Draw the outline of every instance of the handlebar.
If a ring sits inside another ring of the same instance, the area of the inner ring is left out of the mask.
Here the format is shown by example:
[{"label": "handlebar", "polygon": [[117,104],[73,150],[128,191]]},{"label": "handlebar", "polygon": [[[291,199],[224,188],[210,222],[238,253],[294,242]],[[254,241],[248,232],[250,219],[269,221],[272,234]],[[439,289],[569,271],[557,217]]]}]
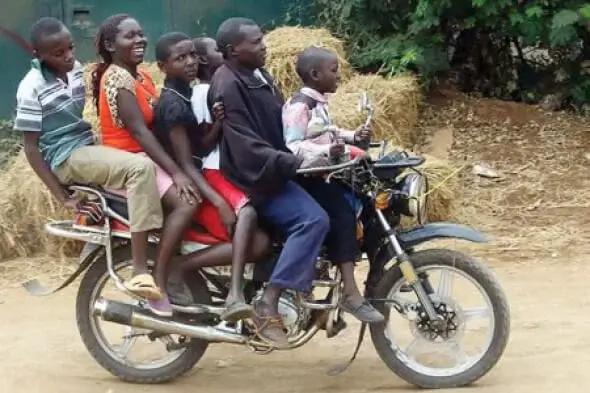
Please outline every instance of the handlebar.
[{"label": "handlebar", "polygon": [[310,168],[296,170],[298,175],[311,174],[315,174],[328,172],[332,172],[354,166],[360,161],[360,157],[353,158],[354,159],[341,164],[326,166]]},{"label": "handlebar", "polygon": [[385,152],[388,144],[388,141],[387,140],[383,140],[379,142],[371,142],[369,145],[370,148],[379,148],[378,160],[384,157],[385,156]]}]

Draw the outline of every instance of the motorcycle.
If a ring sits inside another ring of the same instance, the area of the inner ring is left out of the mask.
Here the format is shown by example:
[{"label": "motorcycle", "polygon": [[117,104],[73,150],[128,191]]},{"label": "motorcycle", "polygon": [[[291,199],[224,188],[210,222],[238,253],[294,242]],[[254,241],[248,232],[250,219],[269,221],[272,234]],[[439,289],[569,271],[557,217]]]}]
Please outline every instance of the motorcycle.
[{"label": "motorcycle", "polygon": [[[369,267],[365,285],[365,296],[386,318],[386,322],[369,325],[370,335],[378,355],[391,371],[409,383],[422,388],[448,388],[468,385],[486,375],[500,359],[508,342],[510,327],[509,308],[505,294],[491,270],[482,263],[463,253],[448,249],[415,249],[432,240],[450,238],[479,243],[489,242],[486,236],[467,226],[450,223],[426,223],[427,182],[424,176],[417,168],[425,161],[422,157],[387,151],[387,143],[382,141],[365,147],[379,149],[378,158],[359,158],[327,166],[299,170],[299,176],[323,175],[327,182],[338,182],[346,187],[357,203],[359,249],[366,257]],[[76,318],[81,337],[88,351],[101,366],[126,382],[159,383],[173,380],[193,368],[212,342],[245,346],[257,354],[269,354],[276,349],[257,338],[250,320],[229,323],[221,320],[230,280],[229,268],[205,267],[184,280],[194,299],[191,306],[173,305],[174,315],[170,318],[159,317],[150,312],[143,299],[138,298],[125,289],[120,273],[131,265],[130,235],[126,202],[124,198],[96,187],[73,185],[71,190],[94,196],[103,214],[103,224],[98,227],[82,226],[74,220],[50,222],[44,228],[53,235],[85,242],[77,270],[55,290],[47,290],[35,279],[24,284],[29,293],[40,296],[50,295],[66,287],[84,272],[76,298]],[[303,346],[322,330],[328,338],[334,338],[348,326],[339,307],[343,294],[340,272],[327,261],[323,252],[317,260],[313,294],[305,296],[287,289],[281,296],[279,306],[289,337],[288,351]],[[279,241],[274,244],[274,258],[248,265],[244,290],[247,301],[254,302],[259,299],[282,247]],[[466,279],[484,299],[485,306],[465,308],[452,294],[454,275]],[[485,319],[491,331],[485,338],[482,351],[469,356],[465,349],[468,321]],[[129,351],[141,336],[147,338],[149,345],[164,344],[165,358],[156,360],[149,358],[145,364],[128,359]],[[188,254],[218,243],[216,239],[196,227],[186,232],[180,253]],[[454,364],[434,367],[432,356],[427,357],[424,365],[413,352],[419,350],[444,351]],[[121,345],[111,345],[106,338],[101,322],[125,326],[126,332]],[[350,360],[329,370],[331,376],[342,372],[355,360],[368,326],[362,322],[356,347]],[[117,301],[103,294],[104,285],[114,282],[118,291],[127,294],[125,301]],[[369,123],[373,112],[368,97],[363,92],[359,104]],[[400,229],[402,216],[414,218],[416,225],[409,229]],[[150,260],[154,260],[157,235],[151,235]],[[399,316],[403,328],[393,329],[388,325]],[[403,345],[402,332],[409,333],[409,345]],[[365,261],[359,252],[358,262]]]}]

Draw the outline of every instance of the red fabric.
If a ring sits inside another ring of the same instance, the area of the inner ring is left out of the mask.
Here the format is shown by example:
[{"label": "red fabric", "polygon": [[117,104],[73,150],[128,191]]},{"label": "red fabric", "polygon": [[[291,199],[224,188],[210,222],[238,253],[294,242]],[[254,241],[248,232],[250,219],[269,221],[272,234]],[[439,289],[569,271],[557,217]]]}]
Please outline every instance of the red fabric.
[{"label": "red fabric", "polygon": [[366,155],[367,153],[363,150],[355,146],[349,145],[348,145],[351,159],[355,159],[358,156]]},{"label": "red fabric", "polygon": [[[213,245],[221,243],[223,241],[215,237],[208,233],[203,233],[190,229],[185,232],[183,239],[184,241],[193,242],[199,243],[205,245]],[[111,227],[113,231],[126,232],[131,232],[128,226],[116,220],[111,220]]]},{"label": "red fabric", "polygon": [[[209,184],[215,191],[221,195],[237,215],[242,207],[248,203],[249,199],[243,192],[231,183],[217,170],[207,169],[203,171],[203,175]],[[194,219],[197,223],[204,227],[211,235],[223,241],[232,242],[224,226],[218,211],[216,207],[211,204],[208,200],[204,200],[198,210],[195,214]]]}]

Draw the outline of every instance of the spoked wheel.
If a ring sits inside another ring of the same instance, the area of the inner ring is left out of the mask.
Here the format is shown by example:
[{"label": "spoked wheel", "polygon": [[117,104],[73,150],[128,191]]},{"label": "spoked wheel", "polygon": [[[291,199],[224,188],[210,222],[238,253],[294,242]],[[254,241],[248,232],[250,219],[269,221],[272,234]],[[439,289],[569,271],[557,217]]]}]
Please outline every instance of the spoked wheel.
[{"label": "spoked wheel", "polygon": [[[100,260],[95,262],[86,273],[80,285],[77,298],[76,309],[77,322],[82,339],[89,352],[99,364],[114,375],[128,382],[149,383],[158,383],[170,381],[191,369],[202,357],[208,346],[208,342],[180,336],[159,334],[158,332],[110,323],[93,314],[94,303],[101,298],[120,301],[136,305],[140,302],[129,297],[117,289],[107,270],[105,256]],[[113,253],[115,271],[125,280],[132,272],[130,247],[115,249]],[[196,274],[187,284],[192,292],[194,301],[203,304],[209,304],[210,300],[204,280]],[[149,258],[153,261],[155,252],[150,248]],[[118,339],[115,344],[111,339]]]},{"label": "spoked wheel", "polygon": [[510,326],[509,307],[504,293],[490,270],[477,261],[462,253],[443,249],[432,249],[416,252],[409,257],[417,273],[424,279],[423,284],[430,296],[439,319],[434,323],[430,321],[415,294],[400,291],[407,282],[399,269],[395,269],[384,276],[377,290],[376,298],[393,300],[402,307],[393,307],[393,303],[382,303],[375,306],[388,318],[385,323],[371,326],[371,335],[378,354],[393,372],[411,384],[425,388],[448,388],[468,385],[479,379],[491,370],[500,358],[508,342]]}]

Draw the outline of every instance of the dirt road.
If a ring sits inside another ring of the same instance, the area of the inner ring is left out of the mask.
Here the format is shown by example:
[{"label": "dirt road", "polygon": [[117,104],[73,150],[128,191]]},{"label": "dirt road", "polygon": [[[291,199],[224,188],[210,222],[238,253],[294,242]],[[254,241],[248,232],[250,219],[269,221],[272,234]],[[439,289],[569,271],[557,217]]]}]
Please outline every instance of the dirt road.
[{"label": "dirt road", "polygon": [[[370,342],[366,341],[359,358],[346,373],[338,377],[327,376],[325,372],[332,365],[346,359],[352,351],[357,331],[355,325],[336,339],[328,341],[319,334],[311,343],[295,352],[258,357],[239,347],[216,346],[209,350],[202,362],[186,377],[164,386],[141,386],[122,383],[100,368],[88,354],[80,341],[74,319],[74,288],[50,298],[32,298],[19,289],[4,290],[0,308],[0,346],[3,355],[0,359],[0,392],[13,393],[85,392],[89,393],[188,392],[196,391],[212,393],[236,390],[243,392],[381,392],[412,389],[389,371],[377,357]],[[506,289],[512,308],[512,336],[505,355],[496,368],[475,386],[460,391],[495,392],[585,392],[590,381],[590,337],[588,333],[590,301],[587,290],[587,278],[590,274],[590,267],[585,262],[587,254],[568,260],[554,259],[520,261],[506,253],[490,262]]]}]

